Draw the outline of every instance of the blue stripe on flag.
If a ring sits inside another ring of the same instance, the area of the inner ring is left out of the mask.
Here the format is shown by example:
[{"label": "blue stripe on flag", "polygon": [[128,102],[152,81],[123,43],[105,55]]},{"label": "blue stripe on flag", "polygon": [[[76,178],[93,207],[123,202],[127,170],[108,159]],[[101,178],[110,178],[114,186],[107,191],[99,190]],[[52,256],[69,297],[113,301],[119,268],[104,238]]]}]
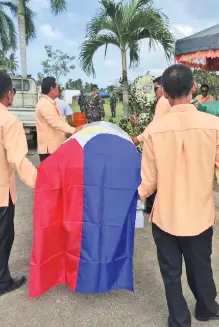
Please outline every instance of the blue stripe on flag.
[{"label": "blue stripe on flag", "polygon": [[106,292],[117,289],[122,289],[133,290],[133,263],[134,241],[136,209],[137,195],[137,188],[140,183],[140,164],[141,158],[132,143],[117,136],[106,134],[100,134],[92,139],[85,145],[84,152],[84,197],[83,220],[83,228],[80,263],[79,268],[78,280],[76,291],[86,293],[93,293]]}]

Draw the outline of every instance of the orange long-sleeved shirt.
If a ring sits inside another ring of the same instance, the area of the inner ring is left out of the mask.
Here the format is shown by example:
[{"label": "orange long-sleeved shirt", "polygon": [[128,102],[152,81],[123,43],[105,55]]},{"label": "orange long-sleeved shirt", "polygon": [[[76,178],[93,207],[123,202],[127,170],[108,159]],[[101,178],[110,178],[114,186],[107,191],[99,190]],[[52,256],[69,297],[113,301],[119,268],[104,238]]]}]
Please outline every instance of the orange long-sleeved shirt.
[{"label": "orange long-sleeved shirt", "polygon": [[211,102],[215,101],[214,97],[210,95],[207,95],[207,97],[203,97],[202,95],[198,95],[195,99],[199,102],[197,103],[204,103]]},{"label": "orange long-sleeved shirt", "polygon": [[32,188],[34,188],[36,180],[37,174],[37,170],[32,164],[26,157],[28,150],[26,138],[22,124],[17,117],[16,117],[4,106],[0,103],[0,207],[7,207],[9,202],[9,192],[10,192],[13,204],[15,203],[17,198],[16,194],[15,177],[15,171],[17,170],[18,174],[22,181]]},{"label": "orange long-sleeved shirt", "polygon": [[166,232],[178,236],[191,236],[198,235],[212,226],[215,222],[215,211],[213,195],[213,182],[214,170],[219,181],[219,118],[209,114],[199,112],[194,105],[187,105],[178,105],[171,108],[169,113],[159,120],[151,123],[144,134],[144,144],[143,148],[141,173],[142,177],[142,182],[138,190],[141,197],[145,198],[149,196],[157,189],[157,194],[150,220],[160,228]]},{"label": "orange long-sleeved shirt", "polygon": [[55,100],[52,100],[49,96],[43,95],[39,100],[36,107],[36,124],[37,130],[38,152],[40,154],[47,154],[47,153],[51,154],[55,152],[61,144],[65,141],[66,133],[72,134],[75,133],[75,128],[68,125],[63,119],[56,104]]}]

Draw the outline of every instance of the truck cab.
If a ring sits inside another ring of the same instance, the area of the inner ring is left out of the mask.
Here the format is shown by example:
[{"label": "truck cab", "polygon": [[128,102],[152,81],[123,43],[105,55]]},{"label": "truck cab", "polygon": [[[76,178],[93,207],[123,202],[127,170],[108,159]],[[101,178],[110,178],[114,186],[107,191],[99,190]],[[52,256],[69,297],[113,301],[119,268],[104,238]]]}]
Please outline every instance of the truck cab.
[{"label": "truck cab", "polygon": [[36,81],[32,78],[24,78],[17,76],[19,77],[12,77],[12,82],[13,86],[16,90],[16,93],[14,97],[13,105],[9,109],[12,113],[18,117],[23,124],[25,133],[27,137],[27,140],[32,140],[36,141],[36,125],[35,110],[39,95],[38,87]]}]

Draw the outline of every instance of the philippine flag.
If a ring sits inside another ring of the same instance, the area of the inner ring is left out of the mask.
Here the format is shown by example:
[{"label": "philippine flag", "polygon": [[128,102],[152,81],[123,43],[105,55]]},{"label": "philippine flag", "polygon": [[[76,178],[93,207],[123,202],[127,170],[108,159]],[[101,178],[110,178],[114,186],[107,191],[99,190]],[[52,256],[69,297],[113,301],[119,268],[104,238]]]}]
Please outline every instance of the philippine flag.
[{"label": "philippine flag", "polygon": [[41,164],[38,169],[38,176],[35,190],[34,213],[34,236],[30,268],[30,278],[29,293],[31,297],[40,296],[55,285],[66,283],[71,290],[84,293],[104,293],[112,290],[125,289],[133,291],[133,263],[134,241],[137,195],[137,188],[140,183],[140,171],[141,157],[127,134],[114,124],[103,122],[86,125],[83,130],[69,138],[58,150]]}]

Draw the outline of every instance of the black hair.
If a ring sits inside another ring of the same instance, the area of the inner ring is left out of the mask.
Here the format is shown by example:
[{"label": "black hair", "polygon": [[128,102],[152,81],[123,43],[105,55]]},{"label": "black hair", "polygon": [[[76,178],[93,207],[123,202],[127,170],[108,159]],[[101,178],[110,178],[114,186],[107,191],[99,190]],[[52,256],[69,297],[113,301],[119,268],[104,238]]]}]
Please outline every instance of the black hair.
[{"label": "black hair", "polygon": [[169,96],[170,98],[174,99],[187,97],[189,94],[192,88],[193,84],[193,75],[192,71],[188,66],[181,64],[174,64],[165,70],[162,76],[162,85],[165,91]]},{"label": "black hair", "polygon": [[93,90],[95,88],[98,89],[98,85],[97,84],[93,84],[92,87]]},{"label": "black hair", "polygon": [[42,90],[42,94],[43,94],[47,95],[51,90],[51,88],[55,88],[56,86],[56,79],[53,77],[47,77],[43,79],[42,82],[41,88]]},{"label": "black hair", "polygon": [[6,92],[12,91],[12,81],[10,77],[7,73],[3,72],[0,71],[0,99],[4,98],[4,96],[8,93]]},{"label": "black hair", "polygon": [[158,83],[156,84],[162,85],[162,77],[160,76],[156,78],[153,80],[153,83]]},{"label": "black hair", "polygon": [[204,82],[201,86],[201,90],[203,87],[207,88],[208,91],[209,89],[209,85],[205,83]]}]

